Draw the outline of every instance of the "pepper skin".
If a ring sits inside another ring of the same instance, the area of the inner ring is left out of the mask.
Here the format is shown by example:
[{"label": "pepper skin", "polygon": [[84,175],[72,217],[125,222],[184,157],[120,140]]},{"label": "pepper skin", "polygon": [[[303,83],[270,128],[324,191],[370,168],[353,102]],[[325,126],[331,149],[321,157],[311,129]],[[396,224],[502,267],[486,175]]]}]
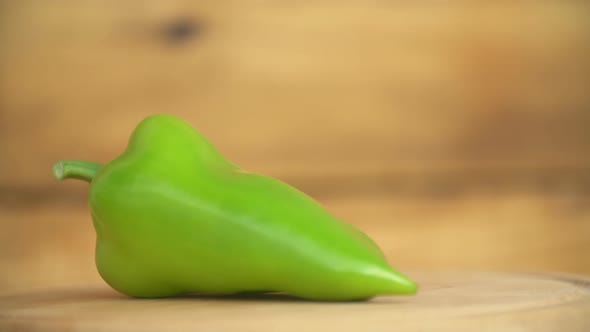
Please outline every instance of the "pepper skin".
[{"label": "pepper skin", "polygon": [[90,182],[89,199],[92,218],[97,235],[96,250],[96,265],[101,276],[113,288],[130,296],[146,298],[165,297],[188,293],[227,294],[256,291],[276,291],[311,300],[349,300],[364,299],[381,294],[414,294],[417,288],[413,282],[389,266],[383,254],[373,241],[360,231],[330,214],[315,201],[300,191],[276,179],[245,171],[228,162],[209,142],[184,121],[171,115],[154,115],[143,120],[134,131],[124,153],[106,165],[81,161],[60,161],[53,166],[56,179],[77,178]]}]

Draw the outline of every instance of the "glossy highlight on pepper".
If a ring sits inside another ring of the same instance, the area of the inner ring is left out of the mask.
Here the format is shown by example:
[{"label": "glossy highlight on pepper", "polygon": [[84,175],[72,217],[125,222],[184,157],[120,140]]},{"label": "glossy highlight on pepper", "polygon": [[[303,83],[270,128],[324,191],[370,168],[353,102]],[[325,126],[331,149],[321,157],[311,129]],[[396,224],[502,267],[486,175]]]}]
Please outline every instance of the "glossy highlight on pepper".
[{"label": "glossy highlight on pepper", "polygon": [[186,293],[227,294],[256,291],[282,292],[301,298],[313,300],[351,300],[364,299],[383,294],[414,294],[417,289],[416,284],[390,266],[378,246],[362,232],[334,216],[306,194],[277,179],[245,171],[229,162],[202,136],[186,122],[174,116],[162,114],[147,117],[135,129],[124,153],[104,166],[93,162],[67,160],[56,163],[52,169],[57,180],[72,178],[81,179],[90,182],[89,196],[90,208],[97,236],[96,251],[96,265],[101,276],[113,288],[130,296],[148,298],[173,296]]}]

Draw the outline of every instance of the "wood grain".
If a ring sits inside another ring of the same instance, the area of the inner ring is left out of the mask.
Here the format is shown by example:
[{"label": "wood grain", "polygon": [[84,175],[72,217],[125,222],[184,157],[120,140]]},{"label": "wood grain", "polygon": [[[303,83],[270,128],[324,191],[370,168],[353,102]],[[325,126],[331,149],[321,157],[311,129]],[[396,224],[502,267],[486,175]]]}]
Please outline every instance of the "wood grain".
[{"label": "wood grain", "polygon": [[89,159],[107,162],[123,150],[132,128],[146,115],[169,111],[187,119],[215,143],[231,159],[245,168],[281,176],[321,176],[336,172],[353,177],[398,172],[409,178],[416,168],[435,173],[441,168],[459,172],[482,169],[501,174],[533,170],[567,173],[590,169],[588,125],[590,101],[587,89],[590,84],[590,5],[584,1],[520,1],[470,4],[462,0],[443,5],[424,1],[412,3],[355,0],[335,1],[169,1],[121,2],[109,1],[36,1],[3,2],[0,42],[0,150],[4,159],[0,180],[4,190],[50,186],[49,166],[59,158]]},{"label": "wood grain", "polygon": [[422,331],[429,328],[444,331],[471,331],[475,328],[481,331],[586,331],[590,326],[590,279],[575,276],[553,275],[532,275],[464,272],[440,273],[413,273],[421,286],[420,294],[413,297],[382,296],[366,302],[322,303],[301,301],[281,295],[253,296],[187,296],[170,299],[141,300],[128,298],[104,287],[95,287],[60,289],[0,297],[0,328],[4,331],[172,331],[214,330],[219,331],[323,331],[329,330],[348,331]]}]

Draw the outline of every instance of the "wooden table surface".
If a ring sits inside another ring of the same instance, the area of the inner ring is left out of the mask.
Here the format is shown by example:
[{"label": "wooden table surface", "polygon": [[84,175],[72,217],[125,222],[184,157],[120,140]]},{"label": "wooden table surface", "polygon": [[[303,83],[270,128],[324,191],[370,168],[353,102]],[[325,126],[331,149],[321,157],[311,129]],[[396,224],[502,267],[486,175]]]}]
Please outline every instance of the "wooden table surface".
[{"label": "wooden table surface", "polygon": [[571,275],[543,274],[521,274],[470,272],[414,272],[415,277],[422,288],[417,296],[383,296],[360,302],[308,302],[282,295],[204,296],[194,295],[168,299],[132,299],[105,287],[67,288],[0,296],[0,331],[259,331],[419,331],[435,329],[441,331],[588,331],[590,327],[590,278]]}]

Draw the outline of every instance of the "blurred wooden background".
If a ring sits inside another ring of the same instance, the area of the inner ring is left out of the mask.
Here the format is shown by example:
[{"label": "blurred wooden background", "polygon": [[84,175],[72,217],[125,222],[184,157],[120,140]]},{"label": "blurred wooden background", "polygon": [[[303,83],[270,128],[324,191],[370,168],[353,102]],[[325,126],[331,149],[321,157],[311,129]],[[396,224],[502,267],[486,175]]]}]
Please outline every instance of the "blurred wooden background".
[{"label": "blurred wooden background", "polygon": [[50,172],[53,161],[69,157],[107,162],[124,149],[129,133],[148,114],[168,112],[184,117],[208,137],[228,158],[244,168],[282,178],[314,196],[336,214],[361,228],[378,241],[394,265],[402,269],[458,269],[590,272],[590,1],[556,1],[444,2],[420,1],[230,1],[47,1],[0,1],[0,292],[67,284],[100,282],[93,265],[94,234],[86,206],[86,184],[72,182],[55,184]]}]

